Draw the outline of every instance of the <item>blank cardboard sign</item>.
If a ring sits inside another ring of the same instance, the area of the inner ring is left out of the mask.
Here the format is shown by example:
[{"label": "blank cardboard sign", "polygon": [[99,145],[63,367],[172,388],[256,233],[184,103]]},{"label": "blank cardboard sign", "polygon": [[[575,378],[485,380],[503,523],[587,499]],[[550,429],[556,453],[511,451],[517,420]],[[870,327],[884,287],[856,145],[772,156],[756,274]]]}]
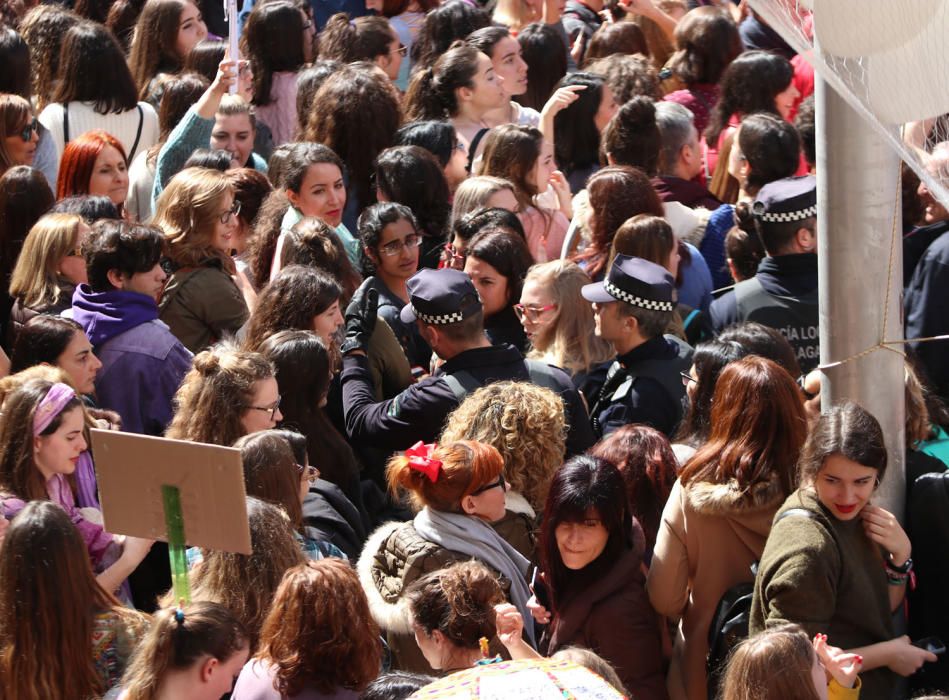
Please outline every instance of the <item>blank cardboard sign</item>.
[{"label": "blank cardboard sign", "polygon": [[93,429],[91,433],[100,498],[106,530],[113,533],[168,541],[161,486],[178,486],[184,522],[185,538],[188,545],[246,554],[252,553],[246,506],[246,497],[240,453],[238,449],[134,434]]}]

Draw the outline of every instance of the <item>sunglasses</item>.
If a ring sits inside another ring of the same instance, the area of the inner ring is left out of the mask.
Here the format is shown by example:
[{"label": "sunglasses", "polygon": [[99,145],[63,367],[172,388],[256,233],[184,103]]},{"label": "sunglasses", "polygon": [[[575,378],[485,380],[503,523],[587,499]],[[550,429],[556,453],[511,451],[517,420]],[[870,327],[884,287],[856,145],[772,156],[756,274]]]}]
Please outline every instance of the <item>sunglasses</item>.
[{"label": "sunglasses", "polygon": [[19,135],[23,142],[27,142],[31,141],[33,132],[38,132],[39,123],[35,117],[20,131]]},{"label": "sunglasses", "polygon": [[471,495],[478,495],[492,489],[499,487],[504,491],[506,487],[506,483],[502,472],[499,476],[497,480],[488,484],[484,485],[473,491]]},{"label": "sunglasses", "polygon": [[529,306],[518,303],[513,306],[518,319],[522,321],[526,319],[531,322],[536,322],[541,315],[545,312],[557,308],[557,304],[550,304],[542,306]]}]

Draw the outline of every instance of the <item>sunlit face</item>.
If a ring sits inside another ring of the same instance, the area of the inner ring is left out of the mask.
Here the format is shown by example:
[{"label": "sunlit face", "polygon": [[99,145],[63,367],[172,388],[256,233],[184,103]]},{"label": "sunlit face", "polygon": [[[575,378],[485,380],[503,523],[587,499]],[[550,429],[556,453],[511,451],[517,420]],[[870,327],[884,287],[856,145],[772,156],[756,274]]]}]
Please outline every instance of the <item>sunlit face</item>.
[{"label": "sunlit face", "polygon": [[80,455],[88,447],[83,435],[84,420],[82,407],[76,406],[63,412],[59,428],[49,435],[34,437],[34,462],[46,481],[56,474],[68,475],[75,471]]},{"label": "sunlit face", "polygon": [[502,474],[476,489],[476,493],[466,496],[463,501],[463,509],[469,515],[480,518],[488,522],[496,522],[502,519],[505,515],[507,485]]},{"label": "sunlit face", "polygon": [[75,247],[61,260],[57,268],[59,273],[75,285],[88,283],[86,262],[80,254],[80,249],[83,242],[92,230],[83,220],[78,224],[78,229]]},{"label": "sunlit face", "polygon": [[667,259],[665,267],[669,272],[673,279],[675,279],[677,275],[680,261],[679,245],[674,241]]},{"label": "sunlit face", "polygon": [[168,277],[158,262],[152,269],[144,272],[134,273],[129,276],[123,276],[120,282],[120,288],[124,290],[146,295],[154,299],[157,304]]},{"label": "sunlit face", "polygon": [[472,256],[468,256],[465,262],[464,270],[470,277],[481,298],[484,316],[489,317],[501,311],[508,306],[510,292],[507,278],[500,273],[492,265]]},{"label": "sunlit face", "polygon": [[690,402],[694,402],[694,397],[698,384],[698,371],[694,363],[690,368],[688,372],[689,379],[683,378],[683,383],[685,386],[687,396]]},{"label": "sunlit face", "polygon": [[315,57],[315,39],[317,32],[316,28],[312,19],[306,12],[303,12],[303,30],[304,62],[311,63]]},{"label": "sunlit face", "polygon": [[231,154],[232,162],[232,167],[244,167],[249,161],[253,148],[255,136],[255,130],[248,114],[242,114],[226,115],[216,114],[211,136],[210,145],[212,149],[226,150]]},{"label": "sunlit face", "polygon": [[602,133],[618,109],[613,93],[605,83],[602,87],[600,104],[598,110],[594,116],[594,122],[598,131]]},{"label": "sunlit face", "polygon": [[390,80],[397,80],[405,51],[405,47],[401,43],[398,37],[393,34],[392,40],[389,42],[387,53],[376,57],[375,62],[386,74]]},{"label": "sunlit face", "polygon": [[497,43],[494,48],[492,56],[492,62],[496,75],[502,79],[502,85],[506,94],[510,96],[521,95],[527,91],[528,83],[528,66],[522,56],[522,50],[518,41],[512,37],[508,36]]},{"label": "sunlit face", "polygon": [[551,176],[556,169],[553,145],[545,141],[542,145],[540,153],[532,169],[528,174],[527,179],[528,184],[534,188],[535,193],[539,194],[546,191]]},{"label": "sunlit face", "polygon": [[407,279],[416,273],[418,267],[420,238],[411,222],[405,219],[401,219],[384,227],[373,253],[373,258],[379,275],[384,278],[399,279]]},{"label": "sunlit face", "polygon": [[246,434],[274,428],[284,418],[279,409],[280,398],[277,381],[273,376],[255,381],[253,387],[252,396],[241,417],[240,423]]},{"label": "sunlit face", "polygon": [[31,113],[25,122],[17,127],[12,133],[4,138],[4,148],[12,165],[22,165],[33,166],[37,145],[39,140],[38,129],[30,129],[28,141],[22,140],[22,133],[29,127],[35,124],[33,115]]},{"label": "sunlit face", "polygon": [[491,58],[480,52],[477,59],[477,68],[472,80],[472,88],[460,88],[460,90],[465,91],[472,106],[477,112],[482,113],[501,107],[509,99],[506,95],[503,88],[503,80],[496,75]]},{"label": "sunlit face", "polygon": [[312,216],[320,219],[330,227],[335,228],[341,223],[347,197],[341,169],[333,163],[318,163],[309,166],[301,184],[299,193],[288,189],[288,197],[292,205],[305,216]]},{"label": "sunlit face", "polygon": [[253,97],[253,82],[254,74],[249,61],[243,60],[240,63],[238,78],[238,89],[237,94],[241,96],[244,101],[250,103]]},{"label": "sunlit face", "polygon": [[815,479],[814,485],[819,501],[839,520],[846,521],[856,519],[865,505],[869,503],[875,489],[878,473],[875,468],[859,464],[839,454],[833,454],[826,458]]},{"label": "sunlit face", "polygon": [[548,308],[555,307],[555,299],[548,286],[532,279],[526,281],[523,286],[520,298],[520,304],[524,307],[524,311],[519,315],[526,334],[536,349],[540,349],[537,344],[538,336],[543,330],[550,327],[555,323],[558,313],[557,308]]},{"label": "sunlit face", "polygon": [[186,2],[179,19],[179,28],[175,47],[176,53],[183,62],[193,48],[207,37],[207,28],[199,8],[190,2]]},{"label": "sunlit face", "polygon": [[734,178],[744,187],[748,172],[748,163],[740,146],[739,139],[741,128],[740,126],[735,131],[731,149],[730,148],[727,164],[727,172]]},{"label": "sunlit face", "polygon": [[121,205],[125,202],[128,193],[129,181],[127,164],[124,157],[115,147],[106,145],[100,152],[96,158],[89,182],[89,195],[109,197],[114,204]]},{"label": "sunlit face", "polygon": [[90,394],[94,392],[95,388],[94,382],[98,371],[103,365],[95,355],[91,344],[83,331],[76,330],[68,344],[56,361],[56,365],[66,373],[73,385],[79,393]]},{"label": "sunlit face", "polygon": [[327,347],[331,347],[337,343],[336,336],[344,321],[340,307],[339,300],[335,300],[327,309],[313,317],[312,328],[311,330],[319,336]]},{"label": "sunlit face", "polygon": [[777,95],[774,100],[776,110],[784,120],[788,120],[793,110],[795,104],[800,96],[800,92],[795,86],[792,80],[785,89]]},{"label": "sunlit face", "polygon": [[[917,192],[925,206],[924,223],[928,225],[938,222],[949,220],[949,211],[933,196],[925,182],[921,180]],[[949,181],[949,161],[945,158],[931,159],[926,170],[936,179],[940,181]]]},{"label": "sunlit face", "polygon": [[221,198],[214,219],[214,232],[212,238],[212,247],[228,255],[230,254],[232,245],[231,241],[235,236],[238,225],[238,218],[234,211],[235,206],[233,193],[227,191]]},{"label": "sunlit face", "polygon": [[604,551],[610,535],[602,522],[596,509],[589,509],[585,514],[584,520],[577,522],[560,522],[555,529],[555,537],[561,558],[568,569],[575,570],[582,569],[592,562]]},{"label": "sunlit face", "polygon": [[520,210],[520,206],[512,190],[505,188],[497,191],[490,195],[485,202],[485,208],[501,208],[517,214]]},{"label": "sunlit face", "polygon": [[619,313],[618,304],[614,302],[609,302],[605,303],[595,302],[593,306],[596,335],[609,342],[615,342],[625,340],[627,334],[624,319]]}]

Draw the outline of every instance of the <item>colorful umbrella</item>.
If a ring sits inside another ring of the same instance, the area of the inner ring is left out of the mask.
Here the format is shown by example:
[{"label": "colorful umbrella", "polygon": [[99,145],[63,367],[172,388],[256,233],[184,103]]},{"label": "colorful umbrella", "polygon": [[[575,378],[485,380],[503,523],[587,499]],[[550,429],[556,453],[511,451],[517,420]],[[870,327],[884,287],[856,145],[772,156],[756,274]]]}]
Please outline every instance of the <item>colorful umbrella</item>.
[{"label": "colorful umbrella", "polygon": [[451,674],[428,685],[414,693],[411,698],[417,700],[509,700],[513,698],[520,700],[622,700],[626,697],[595,673],[570,661],[546,659],[517,660],[478,666]]}]

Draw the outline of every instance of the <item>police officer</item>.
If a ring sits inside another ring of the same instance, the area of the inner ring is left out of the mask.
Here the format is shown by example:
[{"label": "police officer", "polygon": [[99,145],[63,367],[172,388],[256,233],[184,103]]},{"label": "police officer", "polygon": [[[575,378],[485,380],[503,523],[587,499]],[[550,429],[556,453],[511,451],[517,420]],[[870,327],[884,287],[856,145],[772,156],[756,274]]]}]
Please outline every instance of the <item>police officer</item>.
[{"label": "police officer", "polygon": [[581,293],[585,299],[593,303],[596,335],[614,344],[617,359],[600,368],[598,385],[593,383],[591,415],[594,431],[599,438],[629,423],[646,423],[671,437],[682,416],[685,391],[682,374],[691,367],[692,348],[678,338],[662,335],[675,311],[674,280],[665,268],[637,257],[617,254],[604,281],[584,286]]},{"label": "police officer", "polygon": [[449,413],[456,408],[467,394],[484,385],[503,380],[530,381],[553,390],[564,400],[568,428],[567,455],[580,454],[594,443],[586,410],[568,375],[559,369],[539,362],[525,360],[519,351],[510,345],[492,346],[484,334],[482,302],[468,275],[461,271],[422,269],[407,281],[409,300],[400,313],[404,323],[416,323],[423,338],[444,363],[430,376],[409,387],[391,400],[376,403],[365,351],[376,320],[377,291],[362,287],[353,298],[346,315],[346,336],[341,349],[344,356],[341,378],[346,429],[352,440],[394,450],[404,450],[419,440],[430,443],[437,438]]},{"label": "police officer", "polygon": [[768,255],[759,264],[756,276],[735,285],[734,289],[713,302],[710,311],[712,323],[717,333],[736,322],[754,321],[778,330],[785,336],[794,349],[803,373],[812,370],[819,362],[817,241],[816,224],[816,180],[812,175],[777,180],[762,187],[752,207],[756,227]]}]

